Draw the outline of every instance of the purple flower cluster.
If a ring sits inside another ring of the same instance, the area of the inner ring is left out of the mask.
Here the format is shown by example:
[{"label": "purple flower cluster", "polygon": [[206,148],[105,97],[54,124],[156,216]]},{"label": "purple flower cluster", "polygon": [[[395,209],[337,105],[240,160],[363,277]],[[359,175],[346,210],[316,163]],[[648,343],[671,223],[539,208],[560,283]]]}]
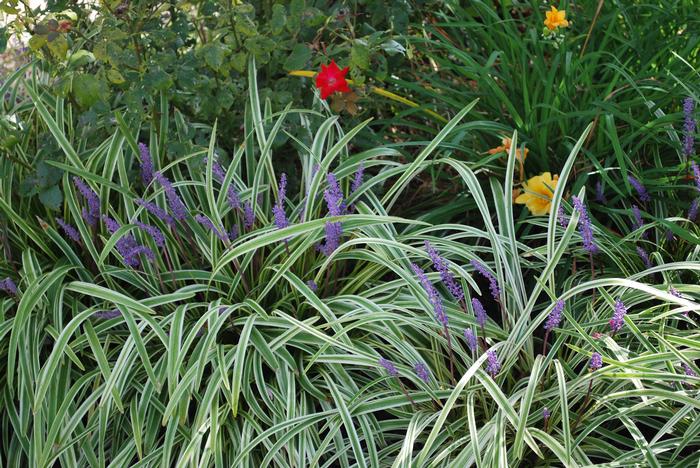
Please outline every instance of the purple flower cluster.
[{"label": "purple flower cluster", "polygon": [[233,241],[238,238],[239,234],[239,229],[238,225],[234,225],[231,229],[229,236],[230,241]]},{"label": "purple flower cluster", "polygon": [[697,219],[698,213],[700,206],[700,198],[697,198],[692,201],[688,211],[688,219],[693,222]]},{"label": "purple flower cluster", "polygon": [[456,280],[454,276],[449,269],[449,261],[439,255],[436,249],[426,240],[424,244],[426,250],[433,264],[434,269],[439,272],[441,279],[453,297],[459,302],[464,298],[464,293],[462,287]]},{"label": "purple flower cluster", "polygon": [[[117,241],[116,246],[117,250],[123,258],[124,264],[133,268],[139,267],[141,263],[139,259],[140,255],[144,255],[148,260],[152,261],[156,258],[154,254],[148,247],[138,244],[134,235],[130,233],[123,236]],[[103,220],[107,229],[110,234],[114,234],[121,227],[119,223],[106,215],[103,215]]]},{"label": "purple flower cluster", "polygon": [[478,298],[472,298],[472,305],[474,312],[477,324],[482,328],[484,328],[487,321],[487,317],[488,317],[482,304]]},{"label": "purple flower cluster", "polygon": [[230,241],[226,232],[223,228],[217,228],[211,220],[206,216],[199,214],[195,215],[195,220],[203,226],[215,234],[222,242],[227,243]]},{"label": "purple flower cluster", "polygon": [[246,201],[244,207],[244,228],[247,230],[251,229],[255,223],[256,218],[255,213],[250,202]]},{"label": "purple flower cluster", "polygon": [[694,372],[692,368],[688,365],[684,363],[682,365],[686,376],[695,377],[697,377],[697,373]]},{"label": "purple flower cluster", "polygon": [[647,269],[651,268],[653,266],[649,256],[647,252],[642,247],[638,246],[637,245],[636,249],[639,256],[642,261]]},{"label": "purple flower cluster", "polygon": [[289,226],[289,222],[286,216],[284,209],[284,204],[286,195],[287,177],[285,173],[282,173],[280,177],[277,202],[274,205],[272,210],[274,218],[274,222],[278,229],[283,229]]},{"label": "purple flower cluster", "polygon": [[411,264],[412,269],[418,278],[422,286],[428,295],[429,301],[433,307],[436,320],[446,328],[448,324],[448,317],[445,312],[441,297],[424,272],[417,264]]},{"label": "purple flower cluster", "polygon": [[489,281],[490,285],[489,285],[492,297],[497,301],[499,301],[501,291],[498,282],[496,278],[482,263],[477,260],[471,260],[470,265],[471,263],[472,267]]},{"label": "purple flower cluster", "polygon": [[565,213],[564,207],[561,203],[558,208],[557,217],[558,223],[559,223],[561,227],[565,229],[568,226],[569,220]]},{"label": "purple flower cluster", "polygon": [[[227,199],[229,206],[233,209],[240,209],[240,198],[238,193],[235,188],[233,181],[231,181],[227,191]],[[226,175],[225,171],[221,165],[217,160],[212,160],[212,171],[214,176],[218,181],[219,183],[223,183]]]},{"label": "purple flower cluster", "polygon": [[150,184],[154,177],[154,167],[150,152],[148,146],[142,143],[139,143],[139,148],[141,163],[140,167],[143,184],[146,185]]},{"label": "purple flower cluster", "polygon": [[464,332],[464,336],[468,346],[469,347],[471,351],[475,351],[477,346],[477,340],[476,336],[472,330],[470,329],[465,329]]},{"label": "purple flower cluster", "polygon": [[623,328],[624,322],[624,317],[627,312],[627,310],[624,304],[620,299],[616,299],[614,308],[614,312],[612,317],[609,322],[610,327],[613,332],[616,332]]},{"label": "purple flower cluster", "polygon": [[0,281],[0,290],[4,291],[8,294],[15,296],[19,293],[18,292],[16,285],[12,279],[8,277]]},{"label": "purple flower cluster", "polygon": [[157,247],[162,248],[165,246],[165,238],[161,230],[154,226],[140,222],[141,221],[135,221],[134,224],[149,235],[153,240]]},{"label": "purple flower cluster", "polygon": [[501,364],[499,360],[495,351],[489,350],[488,349],[487,353],[487,365],[486,370],[491,376],[493,379],[499,373],[501,368]]},{"label": "purple flower cluster", "polygon": [[592,224],[587,211],[586,207],[580,198],[573,196],[572,201],[574,207],[579,213],[579,219],[578,228],[583,241],[583,248],[590,253],[595,253],[598,251],[598,247],[595,242],[593,235]]},{"label": "purple flower cluster", "polygon": [[[327,180],[329,187],[324,192],[324,196],[327,206],[329,216],[340,216],[347,210],[343,199],[343,195],[338,181],[333,173],[328,173]],[[331,255],[340,245],[340,241],[343,231],[341,222],[329,222],[325,222],[325,242],[318,248],[327,256]]]},{"label": "purple flower cluster", "polygon": [[351,193],[353,193],[357,191],[361,185],[362,183],[364,171],[364,163],[360,163],[360,164],[354,176],[353,180],[351,184]]},{"label": "purple flower cluster", "polygon": [[546,407],[544,407],[543,410],[543,417],[545,421],[549,419],[551,417],[551,413],[549,409]]},{"label": "purple flower cluster", "polygon": [[629,182],[637,192],[639,197],[642,202],[649,202],[651,199],[649,194],[645,186],[637,179],[631,175],[628,175],[628,180]]},{"label": "purple flower cluster", "polygon": [[100,219],[100,201],[97,195],[83,180],[76,176],[73,176],[73,183],[86,200],[87,206],[82,209],[82,217],[91,227],[95,227]]},{"label": "purple flower cluster", "polygon": [[591,356],[589,364],[589,368],[591,371],[595,371],[601,368],[603,363],[602,358],[602,356],[597,352],[593,352]]},{"label": "purple flower cluster", "polygon": [[565,305],[564,301],[560,299],[556,303],[554,307],[550,313],[546,322],[544,326],[545,330],[551,330],[558,327],[561,321]]},{"label": "purple flower cluster", "polygon": [[[634,218],[633,225],[633,230],[637,230],[642,228],[645,224],[640,210],[638,206],[635,203],[632,207],[632,213]],[[647,239],[648,237],[648,232],[642,232],[642,238]]]},{"label": "purple flower cluster", "polygon": [[155,173],[155,179],[164,189],[169,206],[173,216],[176,220],[183,221],[187,216],[187,210],[182,200],[174,187],[168,178],[167,178],[160,172]]},{"label": "purple flower cluster", "polygon": [[308,280],[306,283],[309,288],[313,291],[315,292],[318,290],[318,286],[314,280]]},{"label": "purple flower cluster", "polygon": [[382,366],[387,372],[390,376],[392,376],[396,377],[399,375],[398,371],[394,365],[391,361],[381,357],[378,362],[380,366]]},{"label": "purple flower cluster", "polygon": [[122,314],[120,310],[118,309],[110,309],[112,310],[99,311],[95,311],[97,312],[93,313],[93,317],[100,319],[106,320],[116,318],[121,316]]},{"label": "purple flower cluster", "polygon": [[691,156],[694,152],[694,137],[696,122],[693,116],[694,106],[694,101],[692,97],[688,97],[683,100],[684,122],[684,144],[683,148],[686,156]]},{"label": "purple flower cluster", "polygon": [[700,191],[700,168],[696,163],[695,161],[691,161],[691,166],[693,173],[693,178],[696,185],[697,190]]},{"label": "purple flower cluster", "polygon": [[77,243],[79,243],[81,239],[79,234],[75,227],[66,222],[61,218],[56,218],[56,221],[66,235],[72,240]]},{"label": "purple flower cluster", "polygon": [[154,203],[147,201],[143,199],[136,199],[135,201],[137,205],[141,206],[147,210],[151,214],[159,219],[172,228],[175,224],[175,221],[173,217],[169,215],[166,211]]},{"label": "purple flower cluster", "polygon": [[418,377],[426,383],[428,383],[430,379],[430,372],[426,365],[420,362],[415,364],[414,369],[415,372]]}]

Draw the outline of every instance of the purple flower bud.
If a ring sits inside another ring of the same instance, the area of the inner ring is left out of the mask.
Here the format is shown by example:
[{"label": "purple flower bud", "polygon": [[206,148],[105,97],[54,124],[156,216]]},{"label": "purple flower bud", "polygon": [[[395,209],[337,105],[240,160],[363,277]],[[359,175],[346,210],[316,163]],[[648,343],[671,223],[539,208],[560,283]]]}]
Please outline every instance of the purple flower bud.
[{"label": "purple flower bud", "polygon": [[441,297],[440,296],[422,269],[415,264],[411,264],[412,269],[418,278],[423,288],[427,293],[429,301],[433,307],[436,320],[446,328],[448,325],[448,318],[445,312]]},{"label": "purple flower bud", "polygon": [[637,245],[637,253],[647,269],[652,268],[652,263],[649,256],[645,250],[641,247]]},{"label": "purple flower bud", "polygon": [[[634,217],[633,228],[635,230],[641,229],[645,224],[642,217],[641,211],[637,205],[632,205],[632,213]],[[641,237],[644,239],[648,239],[648,232],[643,232]]]},{"label": "purple flower bud", "polygon": [[278,198],[276,203],[273,207],[274,222],[278,229],[283,229],[289,226],[289,223],[286,216],[284,209],[284,204],[286,195],[287,177],[285,173],[282,173],[280,177],[278,194]]},{"label": "purple flower bud", "polygon": [[100,216],[100,201],[96,193],[89,187],[78,176],[73,176],[73,183],[86,200],[87,207],[82,209],[82,215],[85,221],[92,227],[96,226]]},{"label": "purple flower bud", "polygon": [[195,217],[195,220],[203,226],[215,234],[221,241],[225,243],[229,242],[228,236],[226,232],[223,228],[221,229],[217,228],[211,220],[207,217],[198,213]]},{"label": "purple flower bud", "polygon": [[169,206],[175,219],[181,221],[187,217],[187,210],[182,200],[171,182],[161,172],[157,172],[154,177],[164,189]]},{"label": "purple flower bud", "polygon": [[627,310],[624,304],[620,299],[616,299],[613,316],[609,322],[610,327],[613,332],[617,332],[623,327],[624,323],[624,317],[627,312]]},{"label": "purple flower bud", "polygon": [[497,301],[499,301],[500,293],[501,292],[497,280],[493,274],[480,262],[476,260],[471,260],[471,264],[473,268],[488,280],[490,284],[490,290],[493,298]]},{"label": "purple flower bud", "polygon": [[230,241],[233,241],[238,238],[239,234],[239,229],[238,225],[234,225],[231,229],[229,236]]},{"label": "purple flower bud", "polygon": [[493,379],[499,373],[501,368],[501,364],[498,359],[496,352],[488,349],[487,353],[487,365],[486,370],[491,376]]},{"label": "purple flower bud", "polygon": [[145,144],[139,142],[139,149],[141,161],[141,165],[140,165],[143,184],[146,185],[150,184],[154,177],[154,168],[153,163],[149,149]]},{"label": "purple flower bud", "polygon": [[561,227],[565,229],[568,225],[569,221],[565,213],[564,208],[562,204],[559,205],[557,218],[559,223]]},{"label": "purple flower bud", "polygon": [[549,409],[546,407],[544,407],[543,410],[543,417],[545,420],[545,421],[549,419],[551,417],[551,413]]},{"label": "purple flower bud", "polygon": [[699,168],[695,161],[691,161],[691,165],[693,172],[693,178],[696,185],[696,189],[700,191],[700,166]]},{"label": "purple flower bud", "polygon": [[75,242],[78,243],[80,242],[80,235],[75,227],[66,222],[61,218],[56,218],[57,223],[68,237]]},{"label": "purple flower bud", "polygon": [[598,249],[593,236],[592,224],[588,215],[587,209],[580,198],[573,196],[572,200],[574,208],[579,212],[579,218],[578,229],[583,241],[583,246],[585,250],[591,253],[596,253]]},{"label": "purple flower bud", "polygon": [[688,97],[683,100],[684,122],[684,152],[686,156],[691,156],[694,152],[694,137],[696,122],[693,116],[694,106],[694,101],[692,97]]},{"label": "purple flower bud", "polygon": [[464,332],[464,336],[468,346],[469,347],[471,351],[475,351],[477,347],[477,340],[476,336],[472,330],[470,329],[465,329]]},{"label": "purple flower bud", "polygon": [[308,280],[306,283],[309,288],[313,291],[316,292],[318,289],[318,287],[315,281],[313,280]]},{"label": "purple flower bud", "polygon": [[684,370],[686,376],[695,377],[697,377],[697,375],[690,366],[684,363],[682,363]]},{"label": "purple flower bud", "polygon": [[325,242],[320,247],[321,252],[325,255],[329,256],[340,246],[340,242],[342,235],[343,231],[341,222],[325,222]]},{"label": "purple flower bud", "polygon": [[427,384],[429,382],[430,378],[430,374],[429,370],[425,364],[420,362],[415,364],[414,369],[415,372],[417,376]]},{"label": "purple flower bud", "polygon": [[565,305],[564,300],[557,300],[556,304],[550,313],[544,327],[546,331],[547,330],[551,330],[558,327],[561,321]]},{"label": "purple flower bud", "polygon": [[427,239],[424,244],[426,250],[433,264],[434,269],[439,272],[442,281],[456,301],[461,301],[464,297],[464,293],[461,285],[459,285],[454,276],[449,269],[449,262],[445,258],[440,256],[436,249],[434,249]]},{"label": "purple flower bud", "polygon": [[396,377],[399,375],[398,371],[392,362],[382,357],[383,358],[380,358],[378,362],[387,372],[390,376],[392,376]]},{"label": "purple flower bud", "polygon": [[157,246],[157,247],[162,248],[165,246],[165,238],[161,230],[154,226],[137,221],[135,221],[134,224],[147,233],[153,240]]},{"label": "purple flower bud", "polygon": [[[227,191],[227,199],[229,206],[233,209],[240,209],[240,198],[235,188],[233,181],[231,181]],[[221,165],[217,160],[212,160],[212,173],[219,183],[223,183],[226,176],[226,172]],[[205,158],[205,164],[208,162]]]},{"label": "purple flower bud", "polygon": [[688,219],[693,222],[696,220],[700,206],[700,198],[695,198],[691,203],[690,207],[688,211]]},{"label": "purple flower bud", "polygon": [[480,327],[484,328],[487,321],[487,315],[484,308],[482,304],[478,298],[472,298],[472,305],[477,323]]},{"label": "purple flower bud", "polygon": [[246,202],[244,206],[244,227],[247,231],[252,228],[255,222],[255,213],[250,202]]},{"label": "purple flower bud", "polygon": [[121,316],[122,314],[120,310],[118,309],[111,309],[113,310],[98,311],[94,312],[92,316],[96,318],[106,320],[116,318]]},{"label": "purple flower bud", "polygon": [[359,188],[361,186],[364,172],[364,163],[360,163],[360,164],[354,176],[351,186],[351,193],[352,193],[356,192]]},{"label": "purple flower bud", "polygon": [[589,368],[591,371],[595,371],[601,368],[603,363],[602,358],[602,356],[597,352],[593,352],[591,356],[589,364]]},{"label": "purple flower bud", "polygon": [[599,180],[596,184],[596,200],[598,203],[605,204],[607,203],[607,200],[605,196],[604,191],[602,184],[603,183]]},{"label": "purple flower bud", "polygon": [[641,182],[631,175],[628,175],[628,180],[629,182],[637,192],[639,197],[642,202],[649,202],[651,199],[649,194],[647,190]]},{"label": "purple flower bud", "polygon": [[12,279],[8,277],[0,281],[0,290],[4,291],[8,294],[15,296],[17,296],[18,292],[16,285]]},{"label": "purple flower bud", "polygon": [[149,213],[158,218],[166,224],[171,227],[175,226],[175,221],[173,217],[169,215],[166,211],[155,204],[156,203],[149,202],[143,199],[136,199],[135,201],[137,205],[141,206],[146,209]]}]

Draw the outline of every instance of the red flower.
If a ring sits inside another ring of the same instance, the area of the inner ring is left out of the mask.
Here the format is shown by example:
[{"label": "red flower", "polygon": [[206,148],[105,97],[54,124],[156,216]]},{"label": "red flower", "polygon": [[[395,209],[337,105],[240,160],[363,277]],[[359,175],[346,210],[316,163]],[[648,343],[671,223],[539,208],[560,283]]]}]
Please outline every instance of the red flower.
[{"label": "red flower", "polygon": [[349,67],[345,67],[342,71],[332,59],[331,62],[328,66],[321,64],[321,71],[317,74],[315,83],[317,88],[319,88],[321,92],[321,98],[325,99],[336,91],[347,93],[351,92],[348,86],[345,76],[349,72]]}]

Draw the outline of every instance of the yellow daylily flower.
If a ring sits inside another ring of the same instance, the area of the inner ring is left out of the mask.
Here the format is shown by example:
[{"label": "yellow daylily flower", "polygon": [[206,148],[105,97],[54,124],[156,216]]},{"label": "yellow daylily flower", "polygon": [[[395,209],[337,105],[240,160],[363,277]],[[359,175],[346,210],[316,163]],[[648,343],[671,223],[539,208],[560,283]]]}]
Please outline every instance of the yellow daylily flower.
[{"label": "yellow daylily flower", "polygon": [[552,195],[557,185],[559,176],[557,175],[552,176],[550,172],[545,172],[542,174],[531,178],[523,183],[523,192],[515,199],[515,203],[520,204],[525,204],[528,209],[533,215],[538,216],[549,214],[551,210]]},{"label": "yellow daylily flower", "polygon": [[[508,154],[511,148],[512,142],[511,138],[503,138],[501,142],[503,145],[488,150],[488,154],[494,154],[502,152]],[[530,150],[526,148],[524,150],[524,156],[519,147],[516,151],[516,159],[523,164]]]},{"label": "yellow daylily flower", "polygon": [[552,31],[559,27],[568,27],[569,23],[566,19],[566,11],[564,10],[559,11],[555,6],[551,6],[551,10],[546,12],[546,18],[544,21],[544,25],[551,31]]}]

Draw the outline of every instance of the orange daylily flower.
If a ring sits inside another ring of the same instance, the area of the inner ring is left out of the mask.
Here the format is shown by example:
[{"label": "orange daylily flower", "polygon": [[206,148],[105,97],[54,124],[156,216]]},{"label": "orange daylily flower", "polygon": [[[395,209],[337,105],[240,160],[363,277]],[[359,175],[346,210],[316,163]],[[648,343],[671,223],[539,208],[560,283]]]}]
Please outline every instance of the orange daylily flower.
[{"label": "orange daylily flower", "polygon": [[515,204],[525,204],[528,209],[533,215],[538,216],[549,214],[551,210],[552,197],[557,185],[559,176],[557,175],[552,176],[550,172],[545,172],[542,174],[531,178],[527,181],[522,183],[524,192],[515,199]]},{"label": "orange daylily flower", "polygon": [[551,10],[546,12],[546,19],[544,20],[544,24],[551,32],[559,27],[568,27],[569,23],[566,19],[566,11],[564,10],[559,11],[555,6],[551,6]]},{"label": "orange daylily flower", "polygon": [[[511,138],[502,138],[502,145],[488,150],[488,154],[496,154],[502,152],[508,154],[511,148],[512,142]],[[516,151],[516,159],[523,164],[530,150],[526,148],[524,150],[524,157],[519,147]]]}]

